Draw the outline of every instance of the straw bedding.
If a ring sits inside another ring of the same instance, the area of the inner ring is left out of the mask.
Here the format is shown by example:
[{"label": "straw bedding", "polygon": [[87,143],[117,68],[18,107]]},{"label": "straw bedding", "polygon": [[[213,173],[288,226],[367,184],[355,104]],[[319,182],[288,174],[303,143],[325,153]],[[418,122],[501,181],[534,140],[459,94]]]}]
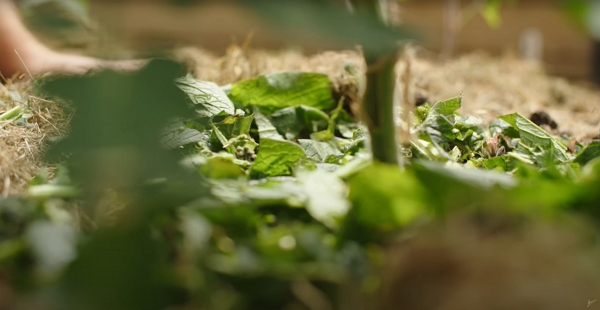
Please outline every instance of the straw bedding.
[{"label": "straw bedding", "polygon": [[44,164],[42,160],[42,153],[49,138],[64,135],[67,131],[69,114],[67,109],[55,103],[33,95],[33,84],[29,82],[16,82],[5,85],[0,84],[0,114],[17,106],[23,107],[27,118],[17,121],[0,122],[0,195],[5,196],[21,193],[26,187],[28,183],[38,172]]}]

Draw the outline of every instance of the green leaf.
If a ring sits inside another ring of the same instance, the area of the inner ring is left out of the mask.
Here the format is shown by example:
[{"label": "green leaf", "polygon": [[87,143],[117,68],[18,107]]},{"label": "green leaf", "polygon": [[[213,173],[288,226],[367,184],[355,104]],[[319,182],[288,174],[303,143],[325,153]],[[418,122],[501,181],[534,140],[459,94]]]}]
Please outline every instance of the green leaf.
[{"label": "green leaf", "polygon": [[416,129],[420,139],[431,142],[433,146],[429,153],[426,149],[417,148],[421,155],[430,158],[435,154],[438,159],[444,161],[458,161],[463,162],[473,155],[473,153],[481,148],[485,139],[485,132],[479,126],[480,120],[473,117],[462,117],[454,114],[461,106],[462,100],[461,96],[443,101],[437,103],[427,111],[427,108],[421,112],[428,113],[423,122],[418,125]]},{"label": "green leaf", "polygon": [[520,143],[527,148],[533,149],[540,148],[545,152],[547,152],[553,156],[557,160],[561,162],[566,162],[570,160],[570,156],[566,153],[567,147],[528,119],[517,113],[513,114],[501,116],[500,118],[510,124],[514,129],[518,130],[521,141]]},{"label": "green leaf", "polygon": [[263,183],[247,187],[245,191],[246,196],[251,199],[253,204],[257,206],[282,205],[286,205],[295,207],[299,207],[303,206],[306,198],[301,186],[295,178],[290,178],[284,179],[278,178],[276,181],[272,178]]},{"label": "green leaf", "polygon": [[255,114],[254,112],[256,124],[258,128],[258,132],[260,139],[267,139],[284,140],[284,138],[279,134],[277,130],[266,116],[260,112],[255,107]]},{"label": "green leaf", "polygon": [[302,148],[305,152],[308,158],[310,158],[318,162],[324,162],[329,156],[333,156],[342,155],[342,154],[332,143],[326,142],[321,142],[312,140],[304,139],[299,139],[298,142]]},{"label": "green leaf", "polygon": [[[74,181],[80,185],[85,198],[98,199],[101,194],[111,187],[127,191],[133,196],[136,192],[148,207],[140,210],[151,210],[150,205],[155,206],[166,207],[182,199],[188,199],[206,189],[201,179],[188,173],[179,165],[180,155],[166,150],[159,140],[165,125],[175,119],[188,119],[194,114],[188,107],[186,95],[174,84],[174,80],[185,74],[185,67],[180,64],[163,60],[153,60],[140,70],[132,73],[120,73],[107,70],[93,75],[56,77],[41,81],[42,89],[47,94],[62,98],[73,105],[76,111],[70,123],[71,127],[70,135],[52,148],[50,154],[53,160],[61,159],[63,154],[70,154],[68,165]],[[165,184],[141,195],[147,188],[147,181],[152,179],[169,179]],[[171,202],[161,201],[157,196],[166,194],[163,189],[176,196],[170,196]]]},{"label": "green leaf", "polygon": [[76,261],[70,265],[62,280],[57,287],[62,304],[59,308],[68,310],[83,309],[97,310],[110,309],[118,310],[137,309],[157,310],[166,308],[169,295],[168,288],[164,280],[168,256],[167,247],[157,238],[153,238],[144,225],[132,231],[116,230],[95,232],[79,250]]},{"label": "green leaf", "polygon": [[234,160],[233,156],[229,157],[221,156],[216,156],[208,159],[206,163],[199,168],[200,171],[212,179],[235,179],[246,176],[245,175],[238,165],[233,162]]},{"label": "green leaf", "polygon": [[313,133],[325,129],[330,121],[327,114],[316,108],[305,106],[301,106],[297,107],[290,107],[279,110],[269,116],[272,124],[277,128],[278,132],[284,135],[286,139],[291,140],[296,138],[303,132]]},{"label": "green leaf", "polygon": [[252,166],[250,170],[251,176],[255,178],[259,177],[280,176],[291,175],[293,165],[307,156],[300,146],[288,141],[268,139],[261,139],[260,148],[257,158]]},{"label": "green leaf", "polygon": [[510,124],[505,121],[501,119],[497,119],[499,120],[494,121],[489,127],[490,136],[494,136],[498,134],[501,134],[511,138],[519,138],[519,131]]},{"label": "green leaf", "polygon": [[280,134],[284,135],[285,139],[291,140],[295,139],[300,133],[306,127],[304,122],[299,121],[298,115],[296,107],[287,107],[279,110],[269,116],[270,121]]},{"label": "green leaf", "polygon": [[305,124],[309,128],[310,132],[315,132],[327,128],[330,121],[330,119],[326,113],[321,110],[323,109],[319,109],[312,107],[303,105],[296,108],[299,120]]},{"label": "green leaf", "polygon": [[225,148],[231,153],[235,152],[234,151],[232,146],[230,144],[229,146],[229,141],[216,125],[213,125],[215,124],[211,122],[211,126],[214,134],[221,145]]},{"label": "green leaf", "polygon": [[485,169],[490,170],[499,170],[505,172],[509,172],[511,167],[510,163],[509,163],[512,157],[511,157],[507,155],[502,155],[504,156],[498,156],[482,160],[482,164]]},{"label": "green leaf", "polygon": [[366,168],[350,178],[348,182],[350,189],[349,199],[352,203],[352,207],[345,224],[345,234],[357,240],[366,241],[383,237],[381,234],[386,234],[410,224],[420,216],[426,214],[427,208],[424,202],[425,193],[413,174],[407,171],[402,171],[396,166],[377,164]]},{"label": "green leaf", "polygon": [[161,139],[162,144],[167,148],[174,149],[186,145],[201,142],[207,141],[210,139],[210,135],[205,132],[202,132],[195,129],[191,129],[186,126],[180,122],[174,122],[168,126],[164,128]]},{"label": "green leaf", "polygon": [[451,115],[461,108],[462,104],[462,97],[457,97],[438,102],[431,108],[430,113],[436,113],[444,115]]},{"label": "green leaf", "polygon": [[287,107],[295,107],[303,105],[321,109],[328,109],[335,105],[330,88],[330,82],[327,75],[314,73],[302,73],[287,72],[268,75],[245,81],[240,82],[232,85],[230,96],[234,100],[241,103],[245,106],[255,106],[266,112],[270,112]]},{"label": "green leaf", "polygon": [[588,18],[590,17],[590,4],[594,2],[587,0],[560,0],[560,5],[564,12],[571,21],[572,22],[581,29],[586,29],[589,22]]},{"label": "green leaf", "polygon": [[308,197],[306,208],[313,218],[331,228],[337,228],[338,224],[338,220],[342,219],[347,213],[350,208],[349,202],[347,199],[347,187],[336,175],[320,170],[302,171],[297,176],[299,181],[302,185],[304,192]]},{"label": "green leaf", "polygon": [[500,11],[502,4],[502,0],[487,0],[485,5],[481,14],[489,26],[493,28],[498,28],[502,25],[502,20],[500,15]]},{"label": "green leaf", "polygon": [[252,124],[254,120],[254,115],[247,116],[233,115],[234,116],[229,116],[219,123],[215,124],[226,137],[230,139],[236,136],[243,135],[241,134],[248,135]]},{"label": "green leaf", "polygon": [[575,162],[580,163],[578,164],[584,165],[593,160],[596,158],[600,157],[600,141],[593,141],[593,142],[580,152],[577,156],[575,160]]},{"label": "green leaf", "polygon": [[211,118],[218,115],[235,115],[235,107],[223,90],[216,84],[211,82],[196,80],[190,76],[186,76],[186,77],[178,79],[176,83],[180,89],[186,93],[195,106],[196,110],[200,116]]},{"label": "green leaf", "polygon": [[429,172],[445,178],[456,180],[454,181],[465,183],[480,189],[489,189],[498,186],[506,188],[511,188],[517,186],[518,182],[514,178],[507,174],[470,168],[460,168],[450,169],[438,163],[420,160],[415,162],[417,166],[425,169]]}]

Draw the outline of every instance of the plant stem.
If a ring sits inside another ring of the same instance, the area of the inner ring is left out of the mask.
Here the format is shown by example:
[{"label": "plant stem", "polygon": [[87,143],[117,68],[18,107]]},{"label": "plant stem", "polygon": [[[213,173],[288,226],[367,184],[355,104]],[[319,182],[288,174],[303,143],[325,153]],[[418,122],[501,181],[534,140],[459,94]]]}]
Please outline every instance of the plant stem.
[{"label": "plant stem", "polygon": [[373,63],[369,63],[367,75],[367,90],[363,100],[363,109],[365,121],[369,129],[371,140],[371,147],[374,160],[385,163],[398,165],[398,146],[396,138],[396,130],[394,114],[394,90],[396,77],[395,73],[396,53],[381,57]]},{"label": "plant stem", "polygon": [[23,108],[19,106],[16,107],[2,114],[0,114],[0,121],[6,121],[11,120],[17,117],[23,112]]}]

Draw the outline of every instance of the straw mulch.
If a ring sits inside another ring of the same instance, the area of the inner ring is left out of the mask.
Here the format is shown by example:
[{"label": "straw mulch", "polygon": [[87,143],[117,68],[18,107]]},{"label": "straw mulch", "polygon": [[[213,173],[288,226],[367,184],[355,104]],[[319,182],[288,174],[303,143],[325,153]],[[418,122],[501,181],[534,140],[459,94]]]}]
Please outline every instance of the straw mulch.
[{"label": "straw mulch", "polygon": [[527,117],[533,113],[542,111],[547,113],[558,123],[558,128],[551,131],[555,134],[565,134],[578,140],[588,142],[594,138],[600,138],[600,91],[588,85],[578,85],[561,78],[548,76],[540,63],[528,62],[509,56],[501,58],[492,58],[481,53],[473,53],[443,64],[421,59],[416,63],[413,74],[417,92],[433,101],[441,100],[463,94],[463,107],[459,112],[464,115],[479,116],[488,124],[501,115],[517,112]]},{"label": "straw mulch", "polygon": [[208,80],[223,85],[255,77],[259,75],[288,71],[315,72],[328,74],[332,82],[332,86],[335,92],[343,92],[356,91],[354,86],[355,80],[351,72],[361,73],[366,71],[366,65],[359,51],[330,51],[310,56],[306,56],[296,51],[272,52],[248,49],[233,45],[228,48],[224,56],[216,57],[202,50],[195,48],[183,48],[175,51],[174,58],[187,63],[195,77],[202,80]]},{"label": "straw mulch", "polygon": [[55,103],[32,95],[32,83],[26,82],[16,82],[5,85],[0,84],[0,114],[17,106],[23,107],[28,118],[17,121],[0,122],[0,195],[7,196],[21,193],[27,186],[29,182],[39,171],[44,164],[41,159],[41,155],[49,138],[64,135],[67,130],[68,116],[67,109],[61,108]]},{"label": "straw mulch", "polygon": [[[554,134],[567,134],[583,141],[588,141],[600,135],[600,92],[589,87],[572,84],[564,79],[546,76],[540,64],[524,62],[513,57],[493,58],[476,53],[443,63],[422,55],[413,61],[411,82],[418,96],[426,97],[431,103],[463,94],[463,107],[460,112],[465,115],[479,116],[488,124],[500,115],[517,112],[527,116],[534,112],[545,111],[560,125]],[[358,90],[355,79],[350,72],[364,73],[366,67],[359,51],[329,52],[308,56],[293,51],[274,53],[231,46],[221,58],[195,48],[185,48],[175,51],[174,58],[187,62],[192,73],[199,79],[213,81],[222,85],[254,77],[258,75],[283,71],[306,71],[326,73],[331,77],[333,90],[354,99]],[[17,105],[23,105],[32,116],[26,124],[8,123],[0,131],[0,194],[5,196],[21,193],[43,164],[41,158],[47,138],[67,133],[69,113],[56,104],[31,95],[31,83],[20,82],[0,86],[0,114]]]}]

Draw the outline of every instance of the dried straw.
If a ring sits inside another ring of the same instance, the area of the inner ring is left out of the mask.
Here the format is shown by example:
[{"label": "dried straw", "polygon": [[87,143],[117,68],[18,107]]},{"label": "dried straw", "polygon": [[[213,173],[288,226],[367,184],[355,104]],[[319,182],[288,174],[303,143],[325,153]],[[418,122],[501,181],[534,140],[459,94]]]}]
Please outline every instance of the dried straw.
[{"label": "dried straw", "polygon": [[38,172],[43,165],[41,158],[48,138],[66,134],[68,113],[56,103],[34,96],[32,89],[33,84],[29,82],[15,82],[4,85],[0,84],[0,114],[20,105],[30,117],[26,122],[19,122],[13,121],[0,123],[0,195],[5,196],[19,194],[26,188],[28,183]]},{"label": "dried straw", "polygon": [[445,63],[440,63],[422,58],[414,65],[415,80],[417,91],[434,102],[463,94],[463,107],[459,112],[464,115],[471,115],[481,117],[488,124],[501,115],[517,112],[529,117],[533,112],[546,111],[560,126],[553,134],[566,134],[580,140],[588,141],[600,135],[600,92],[588,86],[574,84],[562,78],[548,76],[544,71],[542,64],[524,61],[508,55],[501,58],[492,58],[481,53],[473,53]]}]

